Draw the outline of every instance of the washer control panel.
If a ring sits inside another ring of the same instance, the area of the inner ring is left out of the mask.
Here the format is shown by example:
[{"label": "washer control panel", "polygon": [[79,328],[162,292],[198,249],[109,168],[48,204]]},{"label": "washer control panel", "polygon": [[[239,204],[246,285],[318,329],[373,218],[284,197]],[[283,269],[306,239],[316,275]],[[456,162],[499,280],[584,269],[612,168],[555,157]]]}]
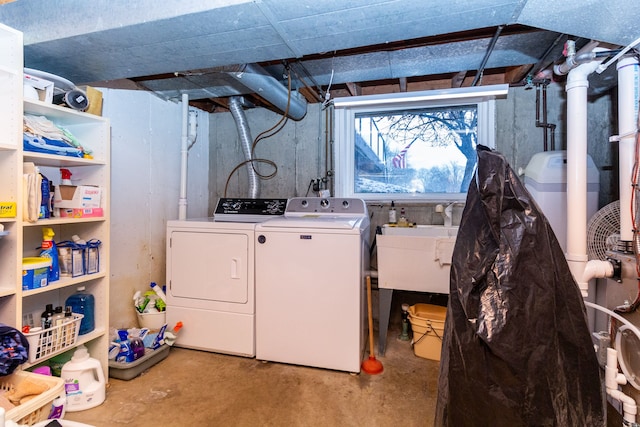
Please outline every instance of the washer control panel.
[{"label": "washer control panel", "polygon": [[358,217],[367,215],[367,208],[364,200],[355,198],[322,198],[316,197],[306,198],[301,197],[289,199],[285,213],[285,217],[314,215],[312,216],[320,216],[324,215],[331,216],[341,216]]}]

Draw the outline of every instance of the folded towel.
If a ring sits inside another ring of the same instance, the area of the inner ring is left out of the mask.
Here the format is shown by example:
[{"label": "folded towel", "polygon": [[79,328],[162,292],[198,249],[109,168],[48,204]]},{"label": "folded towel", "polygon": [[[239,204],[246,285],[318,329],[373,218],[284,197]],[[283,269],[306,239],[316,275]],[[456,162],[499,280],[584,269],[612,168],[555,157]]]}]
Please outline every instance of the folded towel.
[{"label": "folded towel", "polygon": [[451,265],[453,251],[455,244],[455,239],[449,238],[442,239],[436,239],[435,256],[435,260],[439,261],[440,266]]}]

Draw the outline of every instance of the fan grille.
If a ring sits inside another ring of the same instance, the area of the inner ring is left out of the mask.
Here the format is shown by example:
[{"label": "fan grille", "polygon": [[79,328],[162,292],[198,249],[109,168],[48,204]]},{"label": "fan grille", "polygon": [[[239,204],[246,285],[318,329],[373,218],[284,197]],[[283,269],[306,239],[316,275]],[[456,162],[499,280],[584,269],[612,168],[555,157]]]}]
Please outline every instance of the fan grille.
[{"label": "fan grille", "polygon": [[615,250],[620,238],[619,230],[620,228],[620,201],[614,201],[596,212],[588,222],[587,233],[587,250],[589,259],[595,259],[606,260],[606,251]]}]

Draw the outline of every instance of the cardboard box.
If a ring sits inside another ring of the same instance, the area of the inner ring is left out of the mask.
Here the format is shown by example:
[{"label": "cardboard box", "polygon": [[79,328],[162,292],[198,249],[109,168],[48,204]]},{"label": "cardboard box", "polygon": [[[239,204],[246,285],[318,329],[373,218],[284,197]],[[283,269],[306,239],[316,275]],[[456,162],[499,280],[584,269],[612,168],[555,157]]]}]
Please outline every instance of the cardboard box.
[{"label": "cardboard box", "polygon": [[34,87],[38,93],[39,100],[48,103],[52,103],[54,86],[53,82],[40,78],[24,73],[23,84]]},{"label": "cardboard box", "polygon": [[83,209],[75,208],[59,208],[59,216],[62,217],[77,218],[100,217],[104,217],[103,208],[81,208]]},{"label": "cardboard box", "polygon": [[16,217],[17,213],[17,207],[15,202],[0,202],[0,218],[12,218]]},{"label": "cardboard box", "polygon": [[62,185],[55,186],[54,197],[54,208],[69,208],[74,209],[99,208],[101,204],[101,188],[98,186],[84,186]]},{"label": "cardboard box", "polygon": [[85,112],[99,116],[101,117],[103,100],[102,99],[102,92],[90,86],[79,86],[78,88],[86,93],[87,97],[89,101],[89,106]]}]

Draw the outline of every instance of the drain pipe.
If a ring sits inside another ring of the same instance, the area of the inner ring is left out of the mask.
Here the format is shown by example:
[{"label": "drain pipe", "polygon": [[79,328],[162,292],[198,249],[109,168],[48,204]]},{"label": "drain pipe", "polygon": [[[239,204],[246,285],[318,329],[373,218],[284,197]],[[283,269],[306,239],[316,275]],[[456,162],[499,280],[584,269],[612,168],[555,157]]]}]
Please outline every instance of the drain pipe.
[{"label": "drain pipe", "polygon": [[633,188],[633,167],[636,159],[635,144],[637,130],[638,108],[640,93],[638,78],[639,72],[638,60],[634,57],[625,57],[617,62],[618,82],[618,125],[619,135],[611,139],[619,141],[619,172],[620,210],[620,233],[622,241],[633,241],[633,227],[631,212],[628,208],[631,204]]},{"label": "drain pipe", "polygon": [[189,100],[187,94],[182,94],[182,126],[181,149],[181,156],[179,208],[178,217],[179,220],[186,220],[187,212],[187,186],[188,164],[188,151],[195,142],[197,135],[197,114],[194,112],[189,112]]},{"label": "drain pipe", "polygon": [[259,178],[252,161],[252,146],[253,140],[251,136],[249,127],[242,105],[241,97],[235,96],[229,97],[228,107],[235,121],[245,159],[248,164],[247,168],[249,184],[249,198],[255,199],[259,197]]},{"label": "drain pipe", "polygon": [[566,258],[573,275],[584,297],[588,296],[589,279],[584,277],[588,259],[587,252],[587,141],[587,92],[589,85],[588,76],[596,70],[604,58],[596,59],[580,64],[584,58],[596,58],[596,49],[592,52],[577,55],[570,50],[570,54],[565,63],[554,66],[554,71],[558,74],[568,73],[566,88],[567,98],[567,214],[568,221]]},{"label": "drain pipe", "polygon": [[626,376],[618,371],[617,351],[614,349],[609,347],[607,350],[605,372],[605,377],[606,393],[612,398],[622,403],[624,425],[636,425],[637,405],[634,399],[619,390],[619,385],[623,385],[627,383]]}]

